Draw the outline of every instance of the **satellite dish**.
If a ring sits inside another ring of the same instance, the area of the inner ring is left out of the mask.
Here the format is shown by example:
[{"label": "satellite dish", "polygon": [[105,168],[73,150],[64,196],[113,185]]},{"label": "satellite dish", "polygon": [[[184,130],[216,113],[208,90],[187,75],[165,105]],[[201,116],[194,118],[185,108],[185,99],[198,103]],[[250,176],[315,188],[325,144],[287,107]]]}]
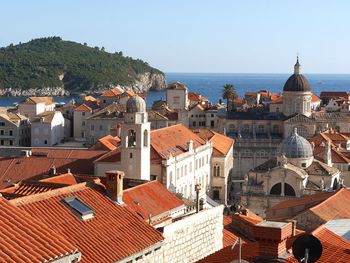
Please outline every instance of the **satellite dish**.
[{"label": "satellite dish", "polygon": [[300,236],[293,242],[292,249],[294,257],[300,262],[311,263],[315,262],[321,257],[323,248],[321,242],[314,236],[309,234],[305,234]]}]

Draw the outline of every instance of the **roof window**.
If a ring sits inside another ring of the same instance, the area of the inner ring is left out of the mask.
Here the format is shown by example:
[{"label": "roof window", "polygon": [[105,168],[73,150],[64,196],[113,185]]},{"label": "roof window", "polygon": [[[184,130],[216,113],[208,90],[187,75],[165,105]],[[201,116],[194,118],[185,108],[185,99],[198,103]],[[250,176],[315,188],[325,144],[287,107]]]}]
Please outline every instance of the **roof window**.
[{"label": "roof window", "polygon": [[71,208],[73,212],[83,220],[85,220],[90,219],[94,217],[94,212],[90,207],[85,204],[79,199],[78,198],[73,196],[74,197],[67,197],[62,200]]}]

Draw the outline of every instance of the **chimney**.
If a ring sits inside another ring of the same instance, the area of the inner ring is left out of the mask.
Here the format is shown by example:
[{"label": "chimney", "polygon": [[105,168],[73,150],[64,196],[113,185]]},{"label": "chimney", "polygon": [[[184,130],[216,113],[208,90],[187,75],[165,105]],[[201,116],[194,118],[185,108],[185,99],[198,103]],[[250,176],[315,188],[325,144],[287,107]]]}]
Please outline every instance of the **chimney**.
[{"label": "chimney", "polygon": [[55,176],[56,174],[56,167],[54,166],[52,166],[49,171],[49,175],[51,176]]},{"label": "chimney", "polygon": [[297,220],[293,219],[289,219],[285,221],[293,223],[292,224],[292,236],[295,236],[296,234],[296,230]]},{"label": "chimney", "polygon": [[330,140],[327,140],[325,144],[325,161],[327,165],[332,167],[332,163],[331,148],[331,144]]},{"label": "chimney", "polygon": [[193,140],[191,140],[187,143],[188,147],[188,151],[190,152],[193,151],[193,147],[194,143]]},{"label": "chimney", "polygon": [[121,124],[117,124],[117,136],[120,137],[121,137]]},{"label": "chimney", "polygon": [[68,172],[70,175],[71,171],[69,167],[67,170],[67,174]]},{"label": "chimney", "polygon": [[112,170],[110,171],[106,171],[106,186],[107,194],[112,200],[117,202],[119,204],[123,204],[123,184],[124,172],[120,171]]},{"label": "chimney", "polygon": [[255,240],[259,243],[260,255],[267,257],[278,258],[283,257],[287,252],[287,239],[293,235],[294,228],[292,222],[281,222],[267,221],[263,221],[254,226],[253,235]]}]

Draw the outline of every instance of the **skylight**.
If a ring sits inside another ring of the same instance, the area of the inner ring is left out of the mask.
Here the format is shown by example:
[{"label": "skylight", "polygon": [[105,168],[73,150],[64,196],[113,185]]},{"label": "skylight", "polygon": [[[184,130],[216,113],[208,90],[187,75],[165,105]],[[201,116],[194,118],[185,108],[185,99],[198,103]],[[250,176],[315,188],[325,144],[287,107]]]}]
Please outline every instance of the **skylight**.
[{"label": "skylight", "polygon": [[83,220],[86,220],[94,217],[94,212],[90,207],[85,204],[79,199],[78,198],[73,196],[74,197],[67,197],[62,200],[73,210],[73,212],[76,214]]}]

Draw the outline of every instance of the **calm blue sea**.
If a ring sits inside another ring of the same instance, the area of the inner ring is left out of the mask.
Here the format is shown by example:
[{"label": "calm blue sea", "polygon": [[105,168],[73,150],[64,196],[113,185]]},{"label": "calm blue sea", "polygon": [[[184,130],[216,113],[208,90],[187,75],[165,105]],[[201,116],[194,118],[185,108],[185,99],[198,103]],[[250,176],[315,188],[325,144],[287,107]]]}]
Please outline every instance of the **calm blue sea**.
[{"label": "calm blue sea", "polygon": [[[167,82],[179,81],[187,85],[190,91],[199,92],[210,100],[215,103],[220,99],[222,87],[227,83],[233,84],[237,91],[239,96],[243,96],[246,91],[256,91],[262,89],[267,89],[277,93],[281,92],[284,84],[290,75],[291,74],[228,74],[206,73],[166,73]],[[350,91],[350,75],[324,74],[305,74],[314,92],[318,94],[322,91]],[[23,97],[0,97],[0,106],[4,107],[8,107],[23,100]],[[149,92],[147,102],[148,106],[151,106],[154,100],[165,99],[165,92]],[[55,101],[60,102],[67,102],[74,97],[55,97]]]}]

